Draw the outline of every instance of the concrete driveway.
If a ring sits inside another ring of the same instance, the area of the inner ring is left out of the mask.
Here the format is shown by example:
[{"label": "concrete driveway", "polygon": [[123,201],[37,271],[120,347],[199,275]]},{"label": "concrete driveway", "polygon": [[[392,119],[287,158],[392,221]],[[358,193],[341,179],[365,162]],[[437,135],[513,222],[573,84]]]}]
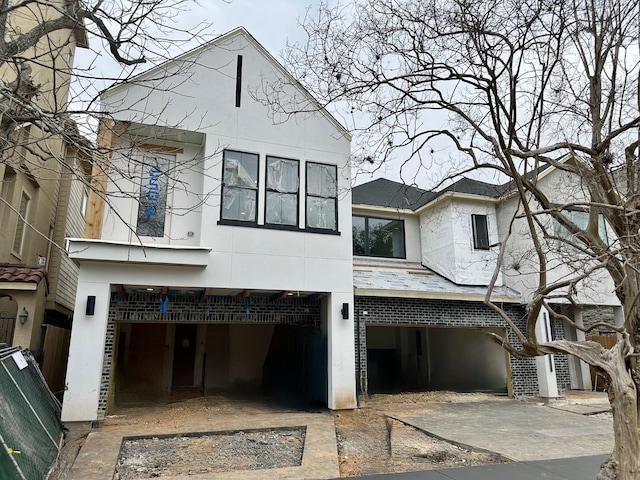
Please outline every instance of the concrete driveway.
[{"label": "concrete driveway", "polygon": [[437,414],[404,412],[399,415],[389,411],[389,415],[398,419],[430,434],[463,446],[469,446],[498,453],[514,461],[529,461],[598,455],[611,453],[613,449],[613,432],[612,419],[578,414],[543,405],[512,400],[493,400],[484,402],[443,404],[439,406]]}]

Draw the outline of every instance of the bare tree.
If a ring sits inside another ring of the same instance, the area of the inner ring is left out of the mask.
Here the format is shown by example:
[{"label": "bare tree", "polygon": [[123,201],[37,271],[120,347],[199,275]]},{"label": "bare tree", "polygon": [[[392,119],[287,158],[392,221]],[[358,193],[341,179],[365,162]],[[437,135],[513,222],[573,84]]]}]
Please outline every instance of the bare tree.
[{"label": "bare tree", "polygon": [[[531,237],[532,247],[528,260],[535,279],[535,291],[527,303],[527,331],[521,331],[491,299],[491,285],[485,302],[500,313],[522,344],[510,344],[507,338],[495,338],[516,357],[530,357],[554,353],[571,354],[600,369],[608,379],[610,399],[614,415],[615,451],[601,472],[602,478],[640,479],[638,406],[640,325],[640,189],[638,156],[640,137],[640,21],[638,3],[630,0],[358,0],[343,7],[322,6],[315,17],[310,13],[303,22],[309,41],[288,48],[286,66],[325,104],[350,112],[361,143],[355,155],[368,161],[402,161],[405,169],[417,163],[425,169],[442,172],[436,184],[445,182],[465,173],[481,170],[510,181],[509,191],[518,194],[510,226],[502,235],[496,273],[514,268],[514,251],[509,249],[511,234],[518,228]],[[553,306],[559,302],[578,304],[579,290],[601,274],[610,277],[624,312],[624,325],[618,328],[618,343],[609,351],[593,341],[539,340],[535,327],[542,309],[585,331]],[[564,173],[581,195],[558,202],[537,184],[542,171],[551,166]],[[562,262],[572,274],[554,277],[552,251],[560,242],[567,245]],[[599,232],[602,217],[616,238],[606,240]],[[445,145],[456,152],[447,159],[436,153]],[[585,211],[584,223],[567,213],[571,209]],[[276,98],[282,86],[270,85],[267,97]],[[273,107],[284,112],[301,106],[275,103]],[[567,235],[552,227],[552,219]],[[461,167],[449,169],[455,159]]]},{"label": "bare tree", "polygon": [[[125,168],[118,170],[113,166],[106,170],[107,160],[117,147],[116,136],[127,133],[127,125],[111,121],[114,112],[103,110],[98,99],[107,89],[134,81],[141,72],[201,44],[209,35],[209,25],[199,19],[190,25],[182,20],[191,2],[184,0],[153,0],[144,2],[124,0],[1,0],[0,8],[0,166],[36,179],[51,180],[63,171],[70,171],[104,204],[119,196],[138,196],[137,191],[107,191],[106,182],[110,176],[126,176],[134,180],[142,175],[144,161],[137,151],[118,152],[129,158]],[[70,164],[62,145],[76,149],[90,164],[87,172],[87,163]],[[0,207],[11,209],[25,222],[18,210],[0,197]],[[154,141],[137,132],[137,147]],[[113,142],[106,144],[104,134],[108,129]],[[175,178],[174,172],[162,172],[166,177]],[[190,67],[183,61],[182,71]],[[183,185],[172,185],[177,188],[189,188]]]}]

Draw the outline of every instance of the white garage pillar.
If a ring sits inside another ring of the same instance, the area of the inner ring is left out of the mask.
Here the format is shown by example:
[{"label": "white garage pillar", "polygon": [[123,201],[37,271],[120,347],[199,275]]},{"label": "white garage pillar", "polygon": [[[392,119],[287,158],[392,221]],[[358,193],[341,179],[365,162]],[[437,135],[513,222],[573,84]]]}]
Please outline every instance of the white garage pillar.
[{"label": "white garage pillar", "polygon": [[[93,421],[98,419],[98,410],[104,351],[110,299],[110,285],[106,283],[87,282],[83,277],[83,269],[80,269],[80,275],[76,297],[66,377],[66,389],[63,402],[62,417],[62,422],[81,421]],[[93,314],[87,314],[87,303],[91,302],[90,297],[95,297],[95,302]]]},{"label": "white garage pillar", "polygon": [[[620,306],[613,307],[614,322],[616,327],[623,327],[624,325],[624,314],[623,307],[621,306]],[[618,339],[620,339],[622,335],[618,334],[617,335]]]},{"label": "white garage pillar", "polygon": [[[590,369],[588,364],[581,360],[579,360],[579,371],[577,372],[578,380],[578,388],[584,390],[591,390],[592,388]],[[573,314],[573,320],[578,327],[584,327],[583,316],[583,312],[581,308],[575,308]],[[582,330],[576,329],[576,340],[579,342],[585,341],[585,334]]]},{"label": "white garage pillar", "polygon": [[[537,375],[539,387],[539,396],[548,398],[558,397],[558,390],[555,365],[553,355],[545,355],[536,358]],[[539,342],[544,343],[551,341],[552,339],[550,319],[548,311],[543,307],[539,314],[536,324],[536,335]]]},{"label": "white garage pillar", "polygon": [[[328,407],[333,410],[348,409],[353,409],[357,407],[355,377],[355,352],[353,295],[347,293],[343,294],[333,292],[326,300],[326,317],[327,321],[328,381]],[[343,315],[343,308],[346,304],[346,315]],[[347,319],[343,318],[348,315]]]}]

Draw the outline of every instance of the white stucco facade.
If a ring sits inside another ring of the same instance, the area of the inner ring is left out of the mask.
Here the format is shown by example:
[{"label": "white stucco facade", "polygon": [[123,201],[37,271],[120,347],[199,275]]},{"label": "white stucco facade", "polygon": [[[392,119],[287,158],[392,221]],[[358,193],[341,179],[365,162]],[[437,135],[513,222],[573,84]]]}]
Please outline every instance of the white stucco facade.
[{"label": "white stucco facade", "polygon": [[[239,306],[253,295],[272,297],[274,313],[288,296],[311,298],[320,303],[322,339],[326,342],[326,404],[331,410],[356,407],[354,350],[350,173],[349,164],[350,136],[325,112],[274,119],[268,107],[252,97],[265,82],[292,81],[283,70],[244,29],[237,29],[196,51],[156,69],[130,86],[116,88],[103,97],[104,109],[123,125],[111,163],[109,192],[119,192],[105,208],[101,237],[94,240],[70,239],[69,255],[81,265],[63,411],[63,421],[95,420],[99,416],[98,407],[110,361],[105,355],[105,339],[115,291],[164,291],[163,299],[173,291],[238,298]],[[227,221],[221,217],[225,156],[229,152],[246,152],[258,160],[255,192],[255,222]],[[163,236],[136,236],[141,183],[145,184],[141,166],[130,162],[131,155],[145,163],[145,156],[163,158],[170,165]],[[266,170],[271,157],[288,159],[299,168],[295,224],[273,225],[266,220],[269,191]],[[314,172],[310,164],[319,164],[329,172],[336,171],[335,222],[334,228],[310,228],[307,217],[314,187],[306,183]],[[307,93],[297,87],[287,87],[290,97],[312,103]],[[87,298],[95,296],[95,312],[85,316]],[[165,347],[177,348],[170,340]]]}]

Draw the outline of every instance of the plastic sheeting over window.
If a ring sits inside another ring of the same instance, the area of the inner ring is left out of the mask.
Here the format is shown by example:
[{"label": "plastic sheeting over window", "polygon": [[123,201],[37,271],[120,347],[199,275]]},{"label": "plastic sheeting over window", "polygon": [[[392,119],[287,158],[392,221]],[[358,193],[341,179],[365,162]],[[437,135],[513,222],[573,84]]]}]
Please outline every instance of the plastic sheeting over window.
[{"label": "plastic sheeting over window", "polygon": [[141,185],[137,223],[136,230],[136,234],[140,236],[159,237],[164,237],[168,182],[167,179],[167,173],[169,169],[169,160],[159,157],[145,156],[141,181]]},{"label": "plastic sheeting over window", "polygon": [[314,163],[307,163],[307,200],[306,223],[308,228],[323,229],[337,231],[337,169],[335,165],[329,165]]},{"label": "plastic sheeting over window", "polygon": [[267,157],[267,187],[265,211],[265,219],[266,223],[270,224],[298,226],[298,203],[299,181],[299,162],[295,160],[291,160],[274,157]]},{"label": "plastic sheeting over window", "polygon": [[258,155],[248,153],[225,150],[224,155],[223,190],[221,219],[255,222],[258,184]]}]

